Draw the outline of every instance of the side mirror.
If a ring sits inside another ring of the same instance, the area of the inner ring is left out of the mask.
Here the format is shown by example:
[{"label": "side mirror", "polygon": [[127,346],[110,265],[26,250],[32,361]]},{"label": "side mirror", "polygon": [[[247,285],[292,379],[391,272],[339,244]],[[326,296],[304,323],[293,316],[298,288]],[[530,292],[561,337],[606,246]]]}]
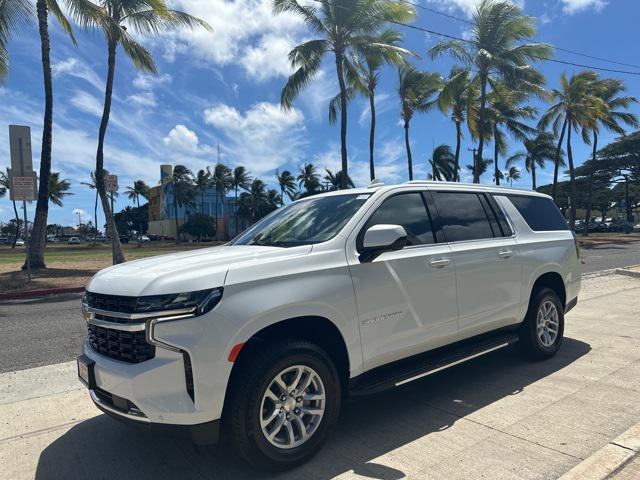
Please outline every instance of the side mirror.
[{"label": "side mirror", "polygon": [[386,251],[394,251],[403,249],[407,241],[407,235],[405,230],[401,225],[380,224],[371,227],[366,231],[363,240],[360,259],[362,261],[372,261],[377,255]]}]

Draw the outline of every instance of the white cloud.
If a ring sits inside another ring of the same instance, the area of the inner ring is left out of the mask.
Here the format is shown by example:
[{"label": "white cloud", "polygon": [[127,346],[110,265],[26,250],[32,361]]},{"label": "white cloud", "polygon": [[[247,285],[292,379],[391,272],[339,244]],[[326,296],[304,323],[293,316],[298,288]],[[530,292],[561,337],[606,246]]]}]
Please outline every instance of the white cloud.
[{"label": "white cloud", "polygon": [[171,62],[176,55],[188,52],[195,57],[217,65],[237,64],[244,68],[248,75],[259,80],[288,73],[286,62],[286,52],[282,57],[282,52],[301,39],[307,32],[301,19],[291,14],[273,15],[273,0],[172,0],[171,6],[185,11],[207,21],[213,28],[212,33],[203,29],[183,30],[166,34],[157,43],[164,48],[164,57]]},{"label": "white cloud", "polygon": [[227,140],[222,146],[233,163],[246,165],[255,174],[263,174],[296,159],[301,147],[307,143],[304,134],[304,116],[299,110],[295,109],[288,111],[281,109],[277,103],[261,102],[254,105],[243,113],[239,111],[234,107],[224,104],[218,104],[209,108],[204,111],[204,119],[206,123],[214,127],[224,134]]},{"label": "white cloud", "polygon": [[83,225],[93,221],[92,215],[85,210],[80,208],[76,208],[71,211],[73,218],[73,224],[77,226],[81,221]]},{"label": "white cloud", "polygon": [[[462,10],[465,14],[469,16],[475,11],[476,7],[480,2],[482,0],[426,0],[431,4],[435,6],[439,6],[446,10],[450,12],[454,12],[457,10]],[[522,7],[524,6],[525,0],[513,0],[512,2]]]},{"label": "white cloud", "polygon": [[197,134],[184,125],[178,124],[173,128],[163,140],[164,144],[171,149],[174,150],[187,153],[194,153],[198,151],[199,141]]},{"label": "white cloud", "polygon": [[87,64],[74,57],[70,57],[63,61],[52,64],[52,75],[57,76],[68,75],[83,79],[100,91],[104,91],[105,86],[103,81],[100,76],[95,73]]},{"label": "white cloud", "polygon": [[249,76],[254,79],[260,81],[264,81],[272,77],[289,76],[292,72],[288,58],[288,54],[295,45],[294,41],[290,37],[275,33],[265,35],[260,39],[258,44],[254,46],[248,46],[245,50],[240,62],[243,67]]},{"label": "white cloud", "polygon": [[141,74],[139,73],[133,81],[133,86],[139,89],[144,90],[150,90],[157,86],[158,86],[172,82],[172,76],[169,74],[165,74],[154,76],[155,75]]},{"label": "white cloud", "polygon": [[136,105],[144,107],[153,107],[157,105],[156,98],[153,92],[145,91],[130,95],[127,97],[127,101]]},{"label": "white cloud", "polygon": [[608,3],[606,0],[561,0],[563,7],[563,12],[569,14],[574,14],[588,9],[592,9],[598,12],[602,10]]},{"label": "white cloud", "polygon": [[103,104],[95,97],[83,91],[77,91],[74,96],[70,99],[71,104],[81,111],[99,117],[103,114]]}]

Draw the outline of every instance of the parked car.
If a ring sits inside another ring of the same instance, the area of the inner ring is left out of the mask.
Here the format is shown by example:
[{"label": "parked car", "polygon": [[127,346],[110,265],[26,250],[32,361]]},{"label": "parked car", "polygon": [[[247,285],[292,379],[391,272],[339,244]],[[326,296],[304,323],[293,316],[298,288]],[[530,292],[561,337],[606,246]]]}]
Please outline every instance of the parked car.
[{"label": "parked car", "polygon": [[24,246],[25,244],[25,240],[20,238],[18,238],[15,243],[16,246]]},{"label": "parked car", "polygon": [[121,243],[126,243],[128,244],[130,240],[129,236],[125,235],[119,235],[119,239]]},{"label": "parked car", "polygon": [[581,281],[577,242],[551,198],[540,193],[487,186],[425,182],[410,182],[396,186],[373,185],[369,188],[338,191],[301,199],[274,212],[225,245],[124,263],[98,273],[89,283],[82,305],[89,332],[78,361],[78,372],[97,408],[114,417],[139,425],[182,428],[214,440],[223,428],[223,439],[255,467],[277,470],[293,467],[313,456],[336,423],[342,400],[400,387],[444,369],[515,344],[530,357],[538,360],[553,357],[562,344],[565,313],[576,305]]},{"label": "parked car", "polygon": [[7,244],[11,243],[10,239],[7,237],[0,237],[0,244]]},{"label": "parked car", "polygon": [[141,235],[139,239],[140,243],[147,243],[151,241],[149,236],[145,235]]},{"label": "parked car", "polygon": [[69,237],[68,244],[71,245],[78,245],[82,243],[80,238],[78,237],[71,237],[70,239]]}]

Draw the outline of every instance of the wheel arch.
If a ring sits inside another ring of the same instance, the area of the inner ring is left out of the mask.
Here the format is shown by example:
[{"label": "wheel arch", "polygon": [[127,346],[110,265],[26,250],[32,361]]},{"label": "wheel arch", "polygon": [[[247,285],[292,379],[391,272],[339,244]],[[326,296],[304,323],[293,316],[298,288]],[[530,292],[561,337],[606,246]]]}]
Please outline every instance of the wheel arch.
[{"label": "wheel arch", "polygon": [[565,283],[562,276],[557,271],[549,271],[538,276],[538,277],[533,284],[530,293],[530,301],[534,294],[539,290],[543,288],[549,288],[555,292],[560,298],[563,308],[565,308],[567,303],[567,295]]},{"label": "wheel arch", "polygon": [[274,341],[285,339],[297,339],[306,340],[319,346],[331,357],[338,372],[343,387],[347,385],[350,375],[350,362],[346,342],[339,328],[330,319],[320,316],[301,316],[286,319],[266,326],[251,336],[243,345],[235,361],[231,371],[227,389],[233,384],[234,378],[239,370],[249,364],[253,353]]}]

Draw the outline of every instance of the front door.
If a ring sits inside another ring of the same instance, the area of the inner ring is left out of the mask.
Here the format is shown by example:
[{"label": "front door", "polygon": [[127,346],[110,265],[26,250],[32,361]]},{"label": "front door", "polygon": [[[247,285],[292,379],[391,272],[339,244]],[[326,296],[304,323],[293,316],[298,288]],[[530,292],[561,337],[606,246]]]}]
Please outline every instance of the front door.
[{"label": "front door", "polygon": [[361,262],[356,255],[348,255],[357,304],[365,369],[369,369],[446,344],[457,334],[457,308],[454,264],[449,246],[444,243],[437,243],[423,194],[419,191],[406,192],[393,194],[380,201],[358,235],[362,237],[367,228],[379,224],[403,225],[408,235],[407,247],[399,251],[385,252],[369,262]]}]

